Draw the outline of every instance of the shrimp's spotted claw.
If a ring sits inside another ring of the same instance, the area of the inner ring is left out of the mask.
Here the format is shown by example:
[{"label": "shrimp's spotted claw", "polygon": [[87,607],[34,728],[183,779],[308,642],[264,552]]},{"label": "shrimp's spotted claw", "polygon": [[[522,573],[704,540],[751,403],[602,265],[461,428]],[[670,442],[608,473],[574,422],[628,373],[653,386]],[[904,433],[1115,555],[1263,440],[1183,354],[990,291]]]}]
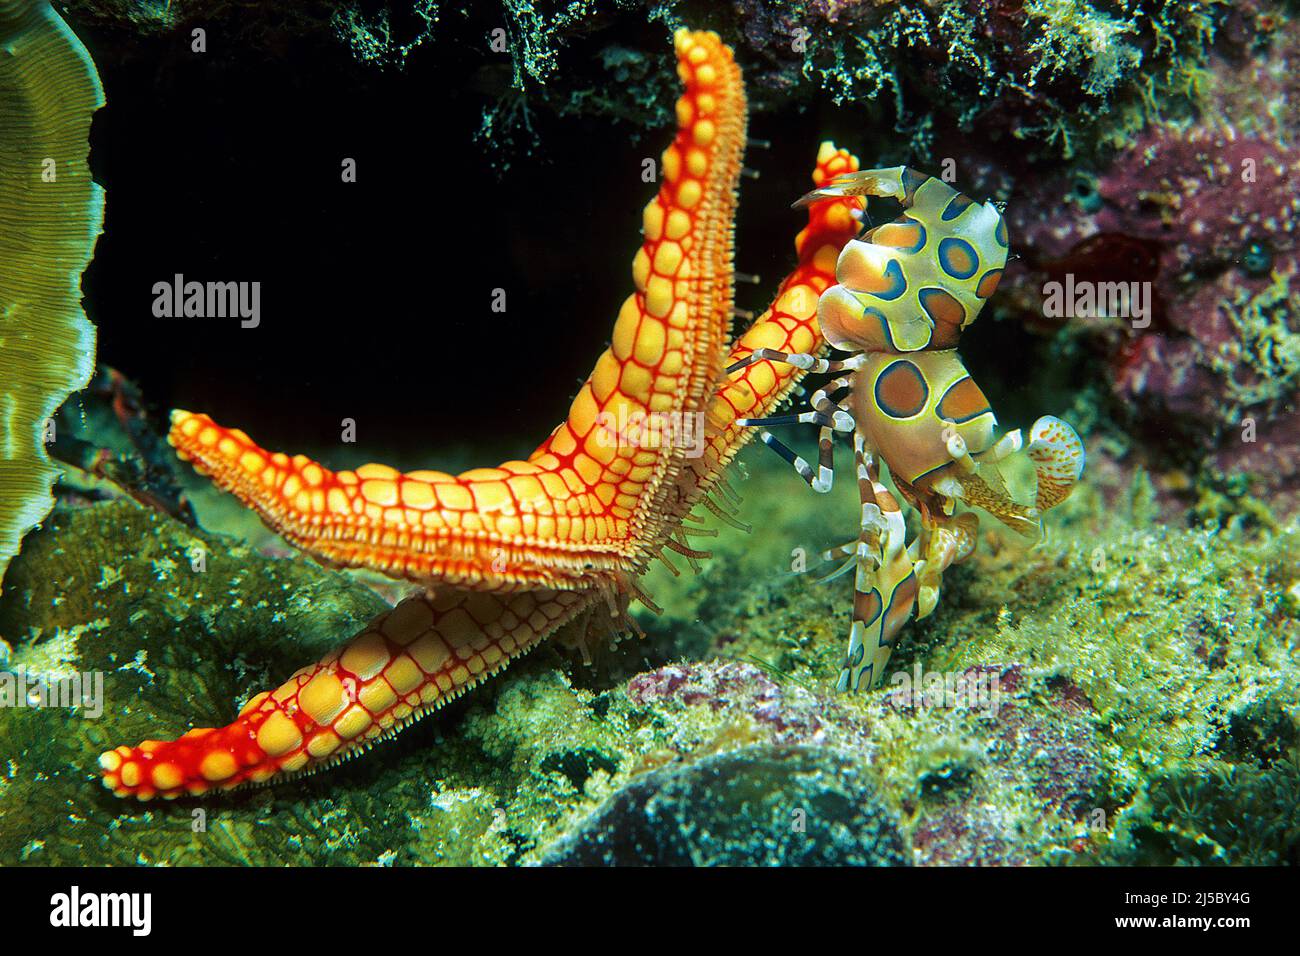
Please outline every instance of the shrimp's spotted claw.
[{"label": "shrimp's spotted claw", "polygon": [[1055,506],[1065,499],[1081,476],[1086,456],[1082,442],[1075,431],[1068,423],[1051,416],[1044,416],[1036,421],[1032,427],[1026,453],[1034,463],[1038,481],[1036,504],[1038,511],[1043,512]]}]

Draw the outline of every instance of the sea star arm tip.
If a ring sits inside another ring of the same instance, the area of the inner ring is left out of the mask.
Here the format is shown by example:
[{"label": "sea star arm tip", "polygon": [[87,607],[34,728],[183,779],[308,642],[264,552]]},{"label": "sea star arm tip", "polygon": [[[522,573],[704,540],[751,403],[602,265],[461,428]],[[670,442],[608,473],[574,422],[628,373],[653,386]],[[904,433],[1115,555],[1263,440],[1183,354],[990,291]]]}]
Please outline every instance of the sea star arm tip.
[{"label": "sea star arm tip", "polygon": [[197,727],[173,741],[147,740],[135,747],[120,746],[99,756],[102,784],[116,795],[144,800],[195,796],[319,770],[359,754],[469,690],[594,605],[598,596],[593,592],[538,592],[510,595],[450,591],[439,595],[417,594],[377,618],[343,646],[294,674],[277,688],[254,695],[231,724],[220,728]]}]

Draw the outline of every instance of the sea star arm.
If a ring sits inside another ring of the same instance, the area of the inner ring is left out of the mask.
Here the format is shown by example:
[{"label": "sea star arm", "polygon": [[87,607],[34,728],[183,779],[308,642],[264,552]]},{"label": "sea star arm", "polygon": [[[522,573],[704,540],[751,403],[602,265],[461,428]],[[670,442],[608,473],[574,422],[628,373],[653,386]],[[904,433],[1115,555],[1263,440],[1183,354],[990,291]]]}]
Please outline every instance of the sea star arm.
[{"label": "sea star arm", "polygon": [[[255,695],[232,724],[219,729],[197,728],[175,741],[146,741],[135,747],[122,746],[101,755],[102,781],[114,794],[145,799],[200,794],[319,770],[359,754],[480,683],[560,629],[593,609],[604,615],[598,588],[581,591],[540,591],[514,595],[450,591],[435,597],[416,594],[374,620],[341,649],[299,672],[274,691]],[[734,362],[765,346],[816,351],[823,345],[816,325],[816,296],[833,281],[838,250],[856,232],[852,199],[812,207],[809,224],[797,237],[798,265],[782,284],[772,307],[733,345],[729,359]],[[712,397],[704,453],[678,476],[674,523],[708,492],[752,431],[735,423],[746,415],[766,413],[788,397],[802,371],[763,361],[720,383]],[[857,168],[857,159],[827,143],[820,150],[813,182],[820,186],[840,172]]]},{"label": "sea star arm", "polygon": [[679,30],[674,39],[679,71],[685,90],[677,104],[678,135],[662,156],[662,186],[643,214],[644,241],[632,264],[635,291],[621,307],[611,342],[573,402],[566,419],[528,459],[454,475],[425,471],[402,474],[383,464],[336,472],[306,458],[265,451],[240,430],[222,428],[205,415],[175,411],[169,438],[179,455],[258,513],[276,532],[330,564],[373,569],[428,586],[446,584],[478,590],[583,589],[599,577],[606,588],[621,589],[626,576],[642,569],[646,558],[638,543],[659,537],[668,493],[690,450],[666,435],[661,425],[703,410],[712,391],[729,328],[732,303],[732,227],[747,112],[740,72],[729,48],[714,34]]},{"label": "sea star arm", "polygon": [[593,606],[598,593],[539,591],[508,596],[449,590],[440,594],[417,593],[375,619],[347,644],[293,675],[276,689],[253,696],[232,723],[222,728],[194,728],[175,741],[146,740],[136,747],[121,746],[100,756],[103,784],[119,796],[171,798],[266,781],[274,777],[318,770],[356,755],[477,685]]},{"label": "sea star arm", "polygon": [[[854,214],[862,209],[862,200],[852,197],[808,207],[809,221],[796,237],[797,265],[780,286],[772,306],[735,341],[724,364],[725,369],[747,362],[736,374],[722,380],[708,409],[708,435],[702,455],[688,462],[682,484],[693,501],[719,481],[725,467],[754,435],[754,431],[738,423],[745,418],[764,416],[785,403],[807,370],[768,360],[749,362],[754,352],[764,349],[786,352],[818,353],[825,345],[817,320],[817,303],[822,292],[835,282],[835,268],[841,248],[856,235],[860,225]],[[859,159],[828,141],[821,143],[812,177],[818,188],[858,169]]]}]

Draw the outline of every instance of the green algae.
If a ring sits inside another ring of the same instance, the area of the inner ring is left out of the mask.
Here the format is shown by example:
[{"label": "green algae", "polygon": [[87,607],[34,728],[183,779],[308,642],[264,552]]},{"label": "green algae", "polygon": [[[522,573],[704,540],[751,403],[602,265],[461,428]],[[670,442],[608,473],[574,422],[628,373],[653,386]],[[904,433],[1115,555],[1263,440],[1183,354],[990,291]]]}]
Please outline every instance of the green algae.
[{"label": "green algae", "polygon": [[[265,37],[318,35],[348,50],[353,59],[379,69],[404,68],[417,58],[437,56],[441,45],[468,34],[488,58],[474,82],[492,93],[478,137],[501,171],[533,149],[535,114],[598,116],[619,121],[637,134],[666,124],[676,83],[673,59],[662,48],[645,55],[627,36],[666,37],[678,26],[716,30],[733,46],[746,70],[752,109],[758,114],[778,107],[809,108],[825,97],[853,111],[852,121],[880,135],[892,126],[895,134],[876,148],[878,153],[909,152],[916,162],[934,159],[936,126],[1024,141],[1016,147],[1047,163],[1116,143],[1151,119],[1188,114],[1205,79],[1206,50],[1228,5],[1218,0],[1173,4],[1143,0],[1033,0],[1027,3],[972,4],[961,0],[901,0],[889,3],[829,4],[815,0],[751,0],[727,5],[690,0],[508,0],[471,9],[437,0],[357,1],[339,4],[310,3],[256,23]],[[182,30],[192,24],[230,24],[227,5],[200,0],[169,4],[128,0],[80,0],[69,6],[78,17],[154,33]]]},{"label": "green algae", "polygon": [[407,35],[403,35],[394,27],[392,14],[387,5],[373,12],[360,5],[338,5],[330,16],[330,28],[358,60],[382,66],[404,67],[409,57],[418,49],[434,40],[442,6],[439,0],[417,0],[410,6],[409,17],[416,25]]},{"label": "green algae", "polygon": [[[240,697],[281,677],[352,632],[356,623],[384,607],[372,593],[302,559],[270,562],[239,542],[209,536],[129,502],[113,501],[82,509],[60,510],[32,537],[0,605],[0,632],[14,648],[8,665],[33,674],[100,672],[104,682],[103,715],[97,719],[63,709],[0,709],[0,765],[8,765],[8,785],[0,795],[0,861],[16,862],[21,848],[38,834],[59,834],[24,858],[35,864],[240,859],[236,821],[214,819],[207,840],[190,839],[190,809],[124,807],[97,785],[97,753],[123,743],[186,731],[192,722],[225,723]],[[203,550],[205,571],[192,570],[196,547]]]},{"label": "green algae", "polygon": [[[97,785],[94,757],[106,747],[229,719],[240,702],[348,636],[384,603],[353,579],[299,557],[275,558],[122,500],[59,510],[11,568],[13,588],[0,603],[0,632],[14,646],[10,666],[105,672],[105,712],[98,721],[65,710],[0,709],[0,863],[506,865],[588,860],[644,830],[650,785],[671,781],[673,798],[659,804],[665,860],[865,860],[843,794],[871,794],[872,827],[885,820],[911,863],[1239,862],[1290,859],[1296,851],[1294,817],[1274,812],[1294,774],[1300,625],[1300,530],[1162,525],[1145,475],[1098,468],[1049,520],[1049,539],[1032,550],[991,527],[974,558],[948,572],[939,608],[928,620],[910,623],[892,664],[903,673],[980,673],[1001,682],[996,709],[900,701],[897,690],[849,696],[832,691],[848,629],[849,581],[814,584],[817,548],[849,538],[856,509],[848,482],[831,496],[816,496],[756,447],[732,474],[744,498],[741,518],[763,526],[761,535],[722,530],[700,575],[658,573],[652,591],[666,611],[643,619],[650,637],[599,651],[590,667],[550,642],[471,695],[359,759],[322,774],[199,801],[147,804],[119,801]],[[717,798],[710,769],[772,751],[797,750],[799,771],[768,791],[745,789],[742,805],[765,823],[748,843],[696,828]],[[816,806],[798,843],[786,842],[791,808]],[[205,548],[207,571],[191,570],[193,547]],[[809,785],[831,795],[805,801]]]},{"label": "green algae", "polygon": [[[1186,92],[1213,36],[1219,5],[1215,2],[1172,5],[1135,2],[1113,5],[1074,0],[1039,0],[1021,5],[988,4],[975,13],[959,0],[882,5],[871,17],[850,20],[815,33],[809,43],[802,74],[817,81],[841,105],[869,103],[882,96],[894,102],[897,131],[910,134],[910,148],[922,156],[931,155],[930,126],[935,113],[952,116],[958,128],[970,132],[999,112],[1018,117],[1005,131],[1033,146],[1046,146],[1042,158],[1069,157],[1104,143],[1116,143],[1155,114],[1159,101],[1192,103]],[[940,97],[920,104],[906,99],[926,96],[926,89],[940,92]]]},{"label": "green algae", "polygon": [[1089,64],[1083,85],[1085,92],[1094,97],[1105,98],[1125,79],[1132,76],[1143,60],[1141,53],[1132,42],[1139,29],[1136,22],[1121,20],[1078,0],[1033,0],[1025,6],[1030,21],[1041,21],[1042,32],[1029,44],[1029,50],[1040,58],[1029,71],[1030,86],[1036,82],[1041,74],[1074,75],[1080,62]]},{"label": "green algae", "polygon": [[1212,356],[1215,370],[1225,374],[1227,385],[1222,421],[1236,423],[1245,409],[1254,408],[1273,414],[1281,414],[1293,399],[1300,380],[1300,333],[1291,328],[1291,317],[1300,314],[1300,288],[1292,288],[1294,274],[1273,270],[1269,286],[1253,294],[1247,289],[1238,289],[1232,299],[1223,301],[1220,306],[1236,330],[1238,336],[1218,354]]}]

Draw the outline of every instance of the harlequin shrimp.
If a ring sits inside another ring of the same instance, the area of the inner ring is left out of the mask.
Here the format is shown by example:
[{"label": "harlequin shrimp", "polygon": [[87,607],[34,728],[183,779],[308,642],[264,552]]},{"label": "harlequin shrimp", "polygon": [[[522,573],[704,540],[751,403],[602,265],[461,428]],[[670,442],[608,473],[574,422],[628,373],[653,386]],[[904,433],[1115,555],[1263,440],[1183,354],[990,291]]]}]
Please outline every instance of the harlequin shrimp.
[{"label": "harlequin shrimp", "polygon": [[[875,196],[899,200],[903,214],[849,242],[838,257],[836,283],[819,296],[818,321],[827,344],[853,354],[842,360],[762,349],[727,368],[729,374],[757,361],[768,360],[838,377],[812,395],[810,411],[741,421],[748,426],[820,425],[817,470],[764,429],[760,439],[784,458],[815,491],[825,493],[833,488],[833,434],[852,435],[861,506],[858,540],[825,553],[825,559],[844,561],[826,580],[856,569],[851,634],[838,688],[848,690],[879,683],[901,628],[913,614],[922,619],[936,607],[943,571],[969,556],[977,543],[978,517],[974,512],[955,513],[956,503],[980,507],[1028,539],[1041,536],[1041,514],[1064,500],[1082,472],[1085,451],[1070,425],[1049,415],[1034,422],[1026,445],[1018,428],[995,440],[996,418],[984,394],[968,373],[957,351],[958,339],[997,287],[1010,250],[1005,219],[993,202],[979,204],[942,181],[902,166],[847,174],[801,198],[796,207],[845,196]],[[1034,505],[1022,505],[1008,494],[996,464],[1022,448],[1034,464],[1038,484]],[[920,534],[908,545],[902,508],[881,479],[880,463],[886,464],[897,494],[920,513]]]}]

